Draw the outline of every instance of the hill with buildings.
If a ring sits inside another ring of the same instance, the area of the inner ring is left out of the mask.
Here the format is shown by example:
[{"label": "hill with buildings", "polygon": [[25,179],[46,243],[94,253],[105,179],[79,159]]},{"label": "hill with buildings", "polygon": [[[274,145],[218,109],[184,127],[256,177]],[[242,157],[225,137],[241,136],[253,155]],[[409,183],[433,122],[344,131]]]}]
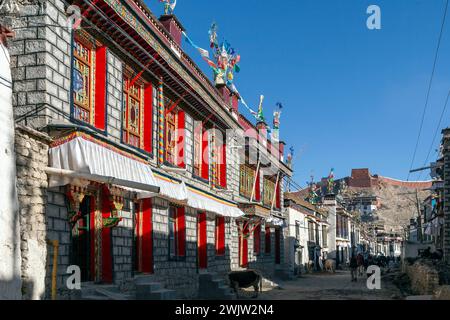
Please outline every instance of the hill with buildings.
[{"label": "hill with buildings", "polygon": [[[372,175],[368,168],[362,169],[352,169],[351,176],[335,180],[334,186],[334,192],[339,200],[346,206],[348,210],[360,212],[362,221],[379,225],[383,225],[386,231],[401,231],[403,227],[407,226],[412,218],[418,217],[418,206],[424,199],[430,195],[431,181],[403,181],[377,175]],[[323,178],[317,185],[322,195],[327,193],[327,178]],[[305,189],[298,194],[306,198],[309,190]]]}]

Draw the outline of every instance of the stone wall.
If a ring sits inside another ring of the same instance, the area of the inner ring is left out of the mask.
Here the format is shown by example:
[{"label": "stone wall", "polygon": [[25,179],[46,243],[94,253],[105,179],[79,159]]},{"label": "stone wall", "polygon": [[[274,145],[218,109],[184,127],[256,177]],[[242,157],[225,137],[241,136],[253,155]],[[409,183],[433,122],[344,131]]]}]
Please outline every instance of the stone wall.
[{"label": "stone wall", "polygon": [[411,283],[411,288],[415,294],[420,295],[428,295],[433,294],[439,285],[439,275],[437,271],[433,266],[426,263],[422,261],[417,261],[412,265],[405,265],[405,271],[409,278]]},{"label": "stone wall", "polygon": [[113,267],[113,281],[118,284],[122,284],[128,279],[132,277],[133,267],[132,251],[133,241],[133,224],[134,226],[133,217],[134,209],[132,203],[129,199],[125,199],[123,209],[118,213],[122,219],[118,226],[112,229]]},{"label": "stone wall", "polygon": [[12,29],[15,33],[15,38],[9,42],[9,50],[11,57],[11,67],[13,83],[13,102],[15,117],[18,122],[35,128],[42,127],[52,119],[68,119],[70,114],[69,94],[70,86],[70,53],[71,29],[66,27],[66,16],[63,2],[56,0],[51,0],[39,2],[33,0],[21,8],[19,18],[5,16],[0,17],[0,21]]},{"label": "stone wall", "polygon": [[22,294],[24,299],[42,299],[45,295],[45,279],[47,256],[47,220],[46,215],[47,191],[47,176],[44,170],[48,163],[48,146],[49,138],[42,134],[33,130],[19,126],[16,129],[15,144],[17,172],[17,190],[18,194],[20,218],[21,252],[22,257],[21,262]]},{"label": "stone wall", "polygon": [[[66,281],[68,276],[67,272],[67,268],[70,264],[70,226],[68,222],[68,210],[64,187],[48,189],[47,196],[47,208],[46,212],[47,220],[47,236],[49,240],[58,240],[59,245],[58,250],[58,255],[57,278],[56,280],[58,292],[58,299],[65,299],[69,297],[71,293],[66,287]],[[46,286],[46,297],[47,299],[51,298],[51,280],[53,265],[53,260],[54,250],[53,246],[49,246],[48,249],[47,259]]]},{"label": "stone wall", "polygon": [[[196,298],[198,291],[197,242],[197,210],[190,208],[186,208],[186,257],[178,260],[170,260],[168,250],[168,211],[169,201],[159,198],[153,198],[153,238],[154,247],[153,251],[154,265],[154,277],[163,284],[166,288],[176,290],[180,298]],[[207,271],[217,273],[223,277],[232,269],[237,268],[237,227],[234,219],[226,218],[225,233],[225,243],[226,251],[225,256],[216,256],[215,245],[215,215],[207,213]]]},{"label": "stone wall", "polygon": [[123,97],[122,92],[123,84],[122,86],[123,79],[122,70],[123,62],[109,49],[107,52],[107,129],[108,137],[112,139],[115,143],[120,143],[121,139],[122,117],[122,101]]}]

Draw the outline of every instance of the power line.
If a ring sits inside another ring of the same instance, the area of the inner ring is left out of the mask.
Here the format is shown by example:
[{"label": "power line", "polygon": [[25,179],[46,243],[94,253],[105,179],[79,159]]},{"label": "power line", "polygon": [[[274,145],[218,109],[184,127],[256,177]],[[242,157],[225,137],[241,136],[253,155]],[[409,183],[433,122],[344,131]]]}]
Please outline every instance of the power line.
[{"label": "power line", "polygon": [[[447,108],[448,103],[450,96],[450,90],[449,90],[444,106],[442,111],[440,117],[438,124],[435,130],[434,136],[429,149],[428,152],[427,156],[424,163],[424,167],[426,165],[430,155],[436,138],[440,128],[443,117]],[[418,179],[419,181],[423,171],[421,171]]]},{"label": "power line", "polygon": [[[435,53],[433,66],[427,92],[426,99],[423,111],[417,139],[409,171],[411,171],[413,167],[417,151],[420,139],[426,113],[428,106],[431,89],[435,72],[438,55],[439,51],[445,23],[446,19],[448,4],[448,0],[446,0],[446,3],[440,31],[437,47]],[[408,173],[407,181],[409,181],[410,176],[411,172]]]}]

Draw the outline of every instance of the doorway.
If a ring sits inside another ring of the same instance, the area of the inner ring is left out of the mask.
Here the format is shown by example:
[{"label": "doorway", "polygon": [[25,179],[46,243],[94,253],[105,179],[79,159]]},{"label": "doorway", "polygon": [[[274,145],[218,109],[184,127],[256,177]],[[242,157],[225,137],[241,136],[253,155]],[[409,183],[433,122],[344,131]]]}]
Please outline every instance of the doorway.
[{"label": "doorway", "polygon": [[135,204],[135,270],[138,272],[151,274],[154,272],[153,259],[153,239],[152,216],[152,203],[151,199],[145,199]]},{"label": "doorway", "polygon": [[275,264],[280,264],[281,262],[281,235],[280,228],[275,228]]},{"label": "doorway", "polygon": [[91,269],[93,255],[93,251],[91,247],[92,243],[92,237],[94,226],[93,212],[95,211],[93,198],[89,196],[85,196],[80,206],[80,219],[72,226],[71,235],[71,264],[79,266],[81,273],[81,281],[85,282],[93,280],[93,275]]}]

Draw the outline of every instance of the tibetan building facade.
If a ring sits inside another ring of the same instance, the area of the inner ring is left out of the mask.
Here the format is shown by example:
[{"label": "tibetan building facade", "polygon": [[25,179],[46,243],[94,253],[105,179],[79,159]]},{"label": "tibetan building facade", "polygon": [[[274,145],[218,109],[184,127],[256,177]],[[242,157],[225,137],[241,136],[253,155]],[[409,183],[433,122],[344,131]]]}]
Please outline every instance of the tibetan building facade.
[{"label": "tibetan building facade", "polygon": [[[270,140],[264,122],[254,125],[239,112],[239,95],[226,86],[215,86],[182,49],[182,25],[174,15],[163,15],[158,20],[140,0],[67,1],[50,0],[45,2],[31,1],[13,17],[3,16],[1,22],[16,33],[8,42],[13,86],[13,106],[16,123],[17,182],[21,233],[21,276],[23,297],[29,299],[49,298],[52,280],[53,258],[57,247],[57,286],[59,298],[73,295],[66,285],[69,265],[80,266],[82,282],[120,285],[121,289],[133,284],[134,279],[147,275],[180,298],[196,298],[201,274],[214,273],[223,278],[231,270],[250,268],[260,270],[267,278],[284,269],[284,251],[283,178],[293,174],[283,159],[284,144]],[[79,7],[82,20],[73,19],[76,29],[66,24]]]}]

